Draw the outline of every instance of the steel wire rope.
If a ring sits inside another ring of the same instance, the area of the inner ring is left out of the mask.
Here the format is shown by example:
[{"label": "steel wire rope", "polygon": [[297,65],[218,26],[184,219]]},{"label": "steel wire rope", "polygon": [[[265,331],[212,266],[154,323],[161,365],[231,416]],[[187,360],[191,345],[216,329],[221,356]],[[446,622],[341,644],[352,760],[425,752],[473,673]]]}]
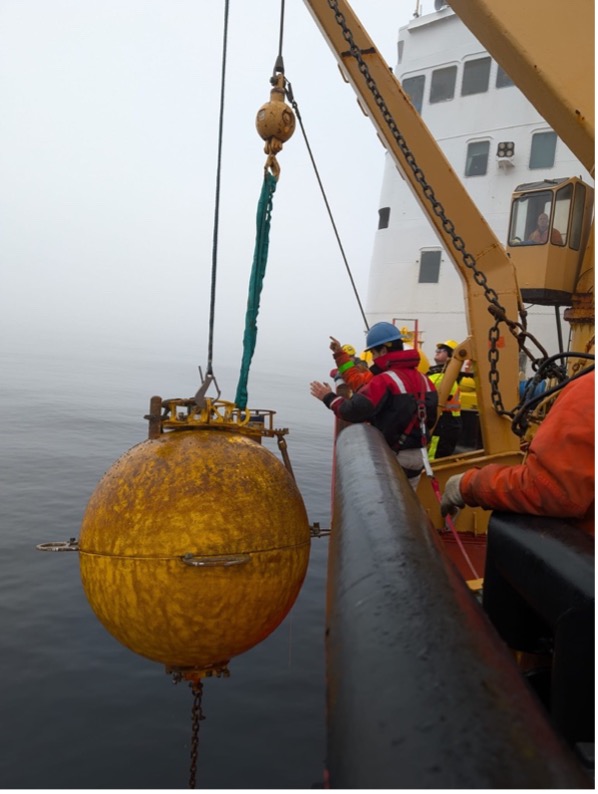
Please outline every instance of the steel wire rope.
[{"label": "steel wire rope", "polygon": [[322,181],[305,130],[300,112],[292,90],[292,86],[289,81],[286,81],[287,96],[297,117],[299,124],[314,171],[328,214],[352,287],[362,317],[367,331],[369,326],[361,300],[342,243]]},{"label": "steel wire rope", "polygon": [[220,192],[222,149],[226,67],[227,53],[229,0],[225,0],[223,41],[221,75],[219,123],[215,201],[212,247],[212,261],[209,320],[207,375],[212,377],[213,373],[212,365],[215,315],[215,306],[217,271],[218,238],[219,220]]},{"label": "steel wire rope", "polygon": [[280,26],[279,29],[279,42],[278,55],[275,67],[275,71],[279,71],[284,74],[283,58],[282,54],[283,46],[284,22],[285,12],[285,0],[281,0]]}]

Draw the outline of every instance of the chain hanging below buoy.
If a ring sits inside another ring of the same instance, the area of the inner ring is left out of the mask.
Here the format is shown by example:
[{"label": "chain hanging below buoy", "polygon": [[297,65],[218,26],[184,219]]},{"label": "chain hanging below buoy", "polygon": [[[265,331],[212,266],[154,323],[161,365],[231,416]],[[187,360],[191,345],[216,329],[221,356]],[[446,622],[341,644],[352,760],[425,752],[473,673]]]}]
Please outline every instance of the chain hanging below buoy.
[{"label": "chain hanging below buoy", "polygon": [[199,739],[199,735],[200,721],[205,719],[202,709],[203,684],[201,679],[189,683],[193,694],[192,715],[192,729],[190,751],[190,765],[189,788],[196,789],[196,781]]}]

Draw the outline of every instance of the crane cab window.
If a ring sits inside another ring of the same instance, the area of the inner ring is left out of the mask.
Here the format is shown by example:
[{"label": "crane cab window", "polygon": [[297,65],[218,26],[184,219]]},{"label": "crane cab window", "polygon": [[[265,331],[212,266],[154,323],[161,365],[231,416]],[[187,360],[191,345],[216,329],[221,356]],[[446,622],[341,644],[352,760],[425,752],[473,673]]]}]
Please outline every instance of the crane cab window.
[{"label": "crane cab window", "polygon": [[456,65],[433,70],[431,78],[430,96],[429,99],[431,104],[454,99],[457,71]]},{"label": "crane cab window", "polygon": [[490,141],[477,141],[469,143],[467,150],[465,176],[481,176],[487,173]]},{"label": "crane cab window", "polygon": [[575,188],[575,194],[571,224],[571,232],[570,236],[569,247],[575,250],[579,250],[581,246],[581,241],[585,208],[586,200],[586,189],[583,184],[578,183]]},{"label": "crane cab window", "polygon": [[[556,192],[555,206],[551,240],[554,244],[563,245],[567,244],[569,221],[573,197],[573,184],[567,184]],[[560,234],[560,242],[558,239]]]},{"label": "crane cab window", "polygon": [[416,76],[405,78],[402,82],[402,86],[403,90],[408,96],[417,111],[421,114],[423,103],[425,83],[425,76],[423,75]]},{"label": "crane cab window", "polygon": [[551,131],[547,132],[536,133],[532,137],[532,141],[529,165],[530,169],[550,168],[554,166],[557,134]]},{"label": "crane cab window", "polygon": [[511,218],[508,238],[510,246],[529,245],[543,245],[549,242],[554,245],[562,246],[566,244],[569,211],[571,202],[572,186],[568,185],[563,190],[563,196],[559,198],[558,194],[553,208],[553,193],[549,191],[541,191],[522,196],[512,203]]},{"label": "crane cab window", "polygon": [[488,92],[491,62],[491,57],[485,57],[465,62],[463,72],[461,92],[461,96],[471,95]]},{"label": "crane cab window", "polygon": [[438,283],[441,260],[441,250],[422,250],[420,257],[420,266],[418,283]]}]

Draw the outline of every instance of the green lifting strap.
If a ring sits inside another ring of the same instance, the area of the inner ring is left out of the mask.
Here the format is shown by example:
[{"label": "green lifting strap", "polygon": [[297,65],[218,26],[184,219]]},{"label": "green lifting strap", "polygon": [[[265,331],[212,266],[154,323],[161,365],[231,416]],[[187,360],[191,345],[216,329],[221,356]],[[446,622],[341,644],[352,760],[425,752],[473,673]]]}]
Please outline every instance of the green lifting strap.
[{"label": "green lifting strap", "polygon": [[245,409],[247,405],[247,384],[250,365],[255,348],[257,337],[257,318],[259,310],[259,303],[267,262],[269,243],[269,234],[274,192],[276,188],[276,179],[270,172],[266,170],[256,216],[256,238],[252,269],[250,279],[243,342],[243,356],[235,400],[236,406],[241,409]]}]

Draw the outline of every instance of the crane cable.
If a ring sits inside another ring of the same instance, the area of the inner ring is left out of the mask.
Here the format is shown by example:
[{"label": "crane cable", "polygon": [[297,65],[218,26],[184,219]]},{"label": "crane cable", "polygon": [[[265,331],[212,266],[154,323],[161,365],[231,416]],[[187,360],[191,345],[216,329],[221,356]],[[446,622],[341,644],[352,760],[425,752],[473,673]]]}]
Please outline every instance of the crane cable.
[{"label": "crane cable", "polygon": [[285,11],[285,0],[281,0],[280,24],[279,35],[279,40],[278,55],[275,64],[273,78],[274,78],[277,72],[284,74],[284,69],[282,52],[283,46],[284,23]]},{"label": "crane cable", "polygon": [[332,212],[312,151],[304,126],[302,118],[296,101],[293,95],[292,87],[289,81],[286,81],[286,92],[290,103],[296,115],[311,162],[328,214],[352,287],[366,330],[369,331],[369,326],[363,306],[350,268]]},{"label": "crane cable", "polygon": [[[312,151],[305,129],[298,105],[293,95],[292,86],[290,82],[286,79],[285,84],[286,94],[298,120],[311,163],[325,204],[332,227],[355,295],[366,329],[369,330],[369,326],[360,298],[341,240],[323,184]],[[275,67],[275,72],[278,71],[284,75],[284,69],[282,57],[283,27],[284,29],[284,12],[285,0],[281,0],[281,17],[279,41],[279,53]]]},{"label": "crane cable", "polygon": [[213,347],[215,312],[218,241],[220,194],[221,170],[223,130],[224,103],[227,51],[229,4],[229,0],[225,0],[222,60],[218,142],[217,165],[213,234],[210,303],[207,374],[208,379],[213,379]]}]

